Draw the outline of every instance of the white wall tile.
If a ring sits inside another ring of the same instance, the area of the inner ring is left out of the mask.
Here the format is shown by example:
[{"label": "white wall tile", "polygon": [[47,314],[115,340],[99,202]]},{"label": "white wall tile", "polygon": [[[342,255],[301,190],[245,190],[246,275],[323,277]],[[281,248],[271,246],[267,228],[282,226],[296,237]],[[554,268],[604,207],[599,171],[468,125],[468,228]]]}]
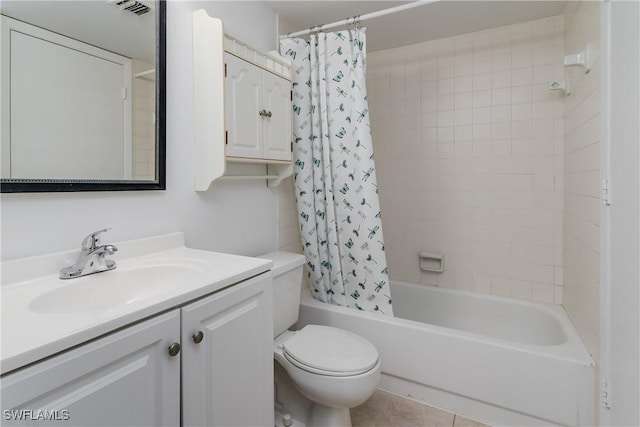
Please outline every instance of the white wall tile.
[{"label": "white wall tile", "polygon": [[492,139],[504,140],[511,139],[512,134],[511,129],[512,126],[510,122],[498,122],[496,123],[492,123]]},{"label": "white wall tile", "polygon": [[[474,110],[473,140],[485,141],[491,139],[491,111],[490,107],[485,109],[474,109]],[[476,122],[476,117],[479,119]],[[480,118],[485,119],[481,121]]]},{"label": "white wall tile", "polygon": [[490,52],[485,49],[479,48],[474,52],[472,65],[474,74],[478,75],[490,73],[491,69],[491,57]]},{"label": "white wall tile", "polygon": [[442,78],[438,80],[438,95],[446,95],[453,94],[454,92],[454,85],[455,79],[453,78]]},{"label": "white wall tile", "polygon": [[549,284],[533,283],[532,285],[533,299],[537,301],[548,303],[554,303],[554,286]]},{"label": "white wall tile", "polygon": [[492,123],[505,122],[510,122],[512,118],[511,112],[513,107],[510,105],[503,105],[501,106],[496,106],[492,108]]},{"label": "white wall tile", "polygon": [[[371,112],[385,111],[373,126],[381,201],[385,215],[385,235],[392,278],[525,299],[549,302],[561,301],[562,273],[562,213],[564,202],[562,194],[563,151],[563,99],[549,93],[547,77],[560,78],[563,43],[557,43],[556,21],[545,19],[387,51],[384,60],[369,62],[369,73],[375,76],[375,91],[370,99]],[[420,249],[443,253],[447,260],[444,274],[420,273],[416,259]],[[568,145],[573,149],[576,166],[584,159],[593,159],[593,154],[576,140]],[[577,99],[572,106],[580,117],[593,116],[593,111]],[[587,202],[577,199],[572,202],[576,209],[592,209]],[[584,133],[590,128],[575,122],[572,129]],[[407,192],[421,195],[414,200],[406,196]],[[390,82],[396,77],[402,81],[402,85]],[[392,94],[395,84],[401,94]],[[417,106],[422,114],[412,112]]]},{"label": "white wall tile", "polygon": [[505,87],[507,88],[492,89],[492,106],[499,105],[510,105],[512,101],[511,100],[511,96],[512,96],[510,87]]},{"label": "white wall tile", "polygon": [[[599,87],[600,83],[599,64],[597,60],[589,74],[566,69],[563,77],[572,81],[572,95],[564,98],[564,124],[563,128],[564,152],[564,192],[563,269],[554,270],[554,300],[562,302],[587,348],[597,362],[599,358],[599,229],[600,144],[599,121],[600,106]],[[578,52],[588,43],[599,44],[599,7],[597,3],[577,2],[572,6],[567,6],[564,18],[564,46],[566,54]]]},{"label": "white wall tile", "polygon": [[511,108],[511,119],[514,121],[527,121],[532,120],[533,114],[533,107],[531,103],[516,104],[514,103]]},{"label": "white wall tile", "polygon": [[470,75],[466,75],[468,76],[456,77],[454,84],[455,89],[455,93],[471,92],[473,88],[473,77]]},{"label": "white wall tile", "polygon": [[533,82],[533,67],[523,67],[521,68],[517,68],[512,70],[511,77],[513,86],[520,86],[531,85]]},{"label": "white wall tile", "polygon": [[433,79],[428,81],[423,81],[421,85],[421,93],[423,97],[432,96],[437,96],[437,80]]},{"label": "white wall tile", "polygon": [[440,127],[453,126],[455,122],[455,111],[451,110],[449,111],[442,111],[438,112],[438,127]]},{"label": "white wall tile", "polygon": [[473,62],[472,57],[459,57],[457,56],[454,62],[455,74],[456,77],[472,75],[473,73]]},{"label": "white wall tile", "polygon": [[506,70],[511,68],[511,50],[492,50],[491,61],[491,71],[497,71]]},{"label": "white wall tile", "polygon": [[503,88],[507,88],[512,86],[512,73],[510,68],[505,70],[497,71],[492,72],[492,88],[496,89]]},{"label": "white wall tile", "polygon": [[473,123],[473,118],[472,109],[456,109],[455,112],[454,122],[455,126],[470,125]]},{"label": "white wall tile", "polygon": [[513,50],[512,55],[512,68],[517,69],[525,67],[532,67],[533,63],[533,50],[530,48],[523,47],[519,48]]},{"label": "white wall tile", "polygon": [[[482,108],[474,108],[473,113],[473,124],[490,124],[492,121],[492,109],[489,107],[484,107]],[[490,138],[490,133],[489,136]]]},{"label": "white wall tile", "polygon": [[455,128],[455,142],[471,142],[473,139],[473,125],[457,125]]},{"label": "white wall tile", "polygon": [[474,107],[474,93],[470,92],[466,92],[462,93],[456,93],[454,97],[454,108],[457,110],[461,110],[470,109]]},{"label": "white wall tile", "polygon": [[485,72],[481,73],[473,73],[473,90],[491,90],[491,84],[492,74],[489,72]]},{"label": "white wall tile", "polygon": [[531,103],[533,99],[533,89],[531,85],[526,85],[524,86],[512,87],[512,103],[514,104]]},{"label": "white wall tile", "polygon": [[473,98],[473,108],[486,107],[491,106],[491,90],[478,90],[473,92],[472,96]]},{"label": "white wall tile", "polygon": [[438,111],[442,111],[453,110],[455,109],[455,97],[453,93],[445,95],[439,95],[437,98],[437,105]]}]

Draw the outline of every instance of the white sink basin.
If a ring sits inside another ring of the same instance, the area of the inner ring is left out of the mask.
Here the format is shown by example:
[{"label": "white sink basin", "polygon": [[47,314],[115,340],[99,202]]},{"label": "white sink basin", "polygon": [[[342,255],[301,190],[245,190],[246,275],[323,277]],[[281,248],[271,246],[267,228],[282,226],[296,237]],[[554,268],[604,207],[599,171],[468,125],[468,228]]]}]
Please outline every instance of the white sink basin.
[{"label": "white sink basin", "polygon": [[119,250],[113,258],[117,263],[117,269],[79,278],[64,280],[58,278],[60,268],[72,263],[78,258],[78,251],[74,250],[2,262],[0,266],[0,339],[0,374],[4,374],[100,336],[167,310],[171,310],[188,302],[216,292],[267,271],[271,264],[267,260],[199,250],[185,247],[183,233],[172,233],[164,235],[124,242],[114,242]]},{"label": "white sink basin", "polygon": [[67,313],[90,312],[117,309],[127,305],[150,299],[166,293],[185,283],[189,283],[205,274],[205,269],[197,263],[166,262],[148,265],[119,268],[110,271],[88,275],[80,278],[64,280],[56,279],[58,287],[35,298],[29,303],[29,309],[35,312],[44,313]]}]

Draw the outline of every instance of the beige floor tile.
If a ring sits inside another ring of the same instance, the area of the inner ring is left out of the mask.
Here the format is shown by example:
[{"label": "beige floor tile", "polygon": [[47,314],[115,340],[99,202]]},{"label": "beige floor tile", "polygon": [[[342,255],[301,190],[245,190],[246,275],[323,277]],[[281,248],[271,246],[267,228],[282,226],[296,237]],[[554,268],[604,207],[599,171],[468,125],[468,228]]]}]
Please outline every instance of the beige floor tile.
[{"label": "beige floor tile", "polygon": [[453,427],[489,427],[489,426],[469,419],[461,416],[459,415],[455,415],[454,423]]},{"label": "beige floor tile", "polygon": [[424,420],[424,427],[451,427],[454,422],[454,414],[443,410],[426,405],[419,405],[423,407],[422,408]]},{"label": "beige floor tile", "polygon": [[351,410],[352,423],[354,427],[453,427],[454,415],[450,413],[407,399],[392,394],[377,390],[372,397],[363,404]]}]

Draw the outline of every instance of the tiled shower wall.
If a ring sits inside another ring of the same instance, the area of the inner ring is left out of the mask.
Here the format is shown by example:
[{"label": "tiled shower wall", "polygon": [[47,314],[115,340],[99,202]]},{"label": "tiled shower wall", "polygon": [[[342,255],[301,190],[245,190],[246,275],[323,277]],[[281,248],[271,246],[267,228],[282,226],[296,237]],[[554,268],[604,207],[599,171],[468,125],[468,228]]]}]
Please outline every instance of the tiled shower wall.
[{"label": "tiled shower wall", "polygon": [[572,94],[565,99],[565,138],[564,243],[564,305],[587,348],[598,362],[599,325],[600,259],[600,142],[600,59],[599,38],[600,2],[570,2],[565,12],[565,49],[568,54],[577,53],[590,43],[592,48],[593,62],[591,70],[587,75],[581,68],[566,68],[565,77],[572,87]]},{"label": "tiled shower wall", "polygon": [[[560,304],[563,297],[562,253],[563,189],[563,94],[547,90],[550,83],[563,77],[563,16],[558,16],[369,54],[367,83],[387,257],[392,279]],[[440,253],[445,256],[444,273],[420,272],[418,257],[420,251]]]},{"label": "tiled shower wall", "polygon": [[[132,173],[134,180],[155,180],[155,81],[152,77],[148,78],[133,78],[132,90],[133,94],[132,113],[133,152],[132,159],[133,164]],[[133,74],[147,71],[156,68],[152,65],[135,59],[133,59]]]}]

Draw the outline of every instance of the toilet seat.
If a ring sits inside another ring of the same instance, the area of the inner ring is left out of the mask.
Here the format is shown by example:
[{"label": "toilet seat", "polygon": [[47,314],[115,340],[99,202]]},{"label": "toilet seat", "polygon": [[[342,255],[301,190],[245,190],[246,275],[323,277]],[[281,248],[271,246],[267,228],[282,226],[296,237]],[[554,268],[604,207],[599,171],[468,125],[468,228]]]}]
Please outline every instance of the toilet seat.
[{"label": "toilet seat", "polygon": [[322,375],[340,377],[357,375],[367,372],[376,366],[378,362],[378,352],[370,342],[359,336],[348,331],[332,327],[317,325],[307,325],[292,336],[283,343],[283,354],[286,359],[297,367],[309,372]]}]

